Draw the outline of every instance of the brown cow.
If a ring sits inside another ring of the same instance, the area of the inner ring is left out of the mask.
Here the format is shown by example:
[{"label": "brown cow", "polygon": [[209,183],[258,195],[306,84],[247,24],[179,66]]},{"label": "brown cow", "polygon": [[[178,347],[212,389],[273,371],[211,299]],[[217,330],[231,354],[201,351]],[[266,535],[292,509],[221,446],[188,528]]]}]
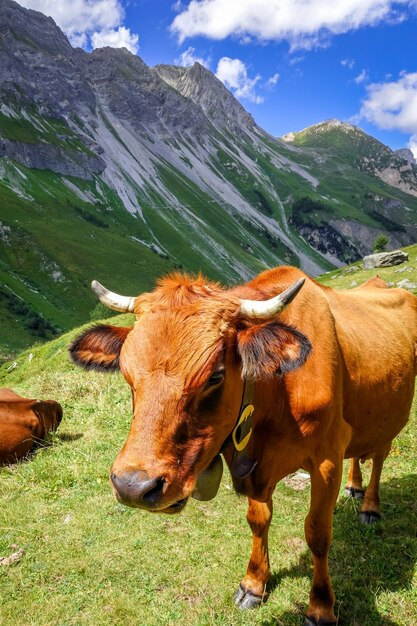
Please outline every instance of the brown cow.
[{"label": "brown cow", "polygon": [[56,430],[62,418],[62,409],[59,403],[53,400],[43,401],[23,398],[11,390],[4,388],[0,390],[0,466],[12,463],[27,456],[30,451],[40,442],[45,439],[48,432],[52,432]]},{"label": "brown cow", "polygon": [[243,286],[227,290],[203,280],[175,274],[161,281],[156,291],[131,298],[116,295],[94,281],[93,288],[101,300],[117,311],[135,311],[138,320],[133,327],[96,326],[80,335],[70,348],[73,360],[86,368],[107,371],[119,368],[132,389],[134,416],[127,441],[113,464],[111,478],[117,499],[130,506],[170,513],[182,511],[190,495],[206,500],[215,494],[219,479],[220,451],[226,459],[237,491],[249,497],[248,520],[254,540],[248,568],[235,597],[236,604],[244,608],[259,605],[266,597],[265,587],[270,574],[268,555],[268,530],[272,515],[272,494],[278,481],[301,467],[311,475],[311,506],[305,522],[305,535],[314,560],[314,573],[306,620],[306,625],[335,624],[334,595],[328,572],[328,556],[332,533],[332,514],[341,484],[343,458],[353,458],[347,486],[354,496],[363,488],[358,459],[373,459],[372,476],[362,504],[361,520],[373,523],[380,515],[378,487],[382,466],[392,441],[407,422],[413,397],[416,368],[417,298],[402,289],[387,289],[378,277],[357,289],[337,292],[313,281],[296,268],[283,267],[267,271]]}]

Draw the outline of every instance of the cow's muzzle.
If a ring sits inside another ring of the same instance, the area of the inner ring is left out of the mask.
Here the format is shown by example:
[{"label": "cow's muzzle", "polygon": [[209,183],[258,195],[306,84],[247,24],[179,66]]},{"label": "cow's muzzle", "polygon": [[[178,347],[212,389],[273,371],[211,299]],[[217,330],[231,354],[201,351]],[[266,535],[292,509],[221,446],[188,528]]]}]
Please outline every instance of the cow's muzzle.
[{"label": "cow's muzzle", "polygon": [[165,497],[164,490],[166,482],[163,477],[152,478],[144,471],[137,470],[119,475],[112,472],[110,477],[114,488],[114,492],[118,501],[125,505],[136,508],[140,508],[152,511],[160,511],[172,513],[180,512],[184,507],[188,499],[185,498],[167,505],[163,501]]}]

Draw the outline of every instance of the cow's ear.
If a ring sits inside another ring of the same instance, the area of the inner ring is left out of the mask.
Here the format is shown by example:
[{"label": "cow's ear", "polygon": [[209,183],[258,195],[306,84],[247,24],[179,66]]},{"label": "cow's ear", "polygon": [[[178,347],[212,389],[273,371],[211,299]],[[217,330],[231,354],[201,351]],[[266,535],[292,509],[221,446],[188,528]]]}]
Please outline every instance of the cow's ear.
[{"label": "cow's ear", "polygon": [[107,325],[97,325],[85,331],[74,340],[69,349],[70,355],[73,361],[77,364],[88,370],[105,371],[105,372],[119,370],[119,360],[121,349],[126,338],[133,327],[119,327]]},{"label": "cow's ear", "polygon": [[259,380],[271,377],[277,374],[285,374],[299,368],[306,360],[312,347],[307,337],[295,329],[276,321],[267,323],[250,325],[237,333],[237,346],[242,365],[242,378],[250,380]]}]

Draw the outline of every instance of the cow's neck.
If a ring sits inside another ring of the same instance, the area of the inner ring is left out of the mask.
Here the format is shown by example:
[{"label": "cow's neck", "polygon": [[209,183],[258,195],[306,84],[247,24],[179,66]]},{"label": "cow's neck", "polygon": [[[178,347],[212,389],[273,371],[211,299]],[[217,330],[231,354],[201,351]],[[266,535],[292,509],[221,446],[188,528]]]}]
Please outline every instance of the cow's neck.
[{"label": "cow's neck", "polygon": [[232,448],[230,466],[230,470],[233,478],[242,479],[247,478],[253,471],[258,463],[253,454],[247,452],[252,449],[251,443],[253,432],[253,416],[255,411],[254,400],[255,384],[252,382],[245,381],[243,389],[241,404],[236,423],[232,431],[227,438],[222,447],[222,452],[228,448]]},{"label": "cow's neck", "polygon": [[[252,461],[253,466],[248,465],[250,471],[242,478],[233,472],[235,451],[231,436],[226,441],[230,444],[222,449],[223,454],[232,475],[234,487],[238,493],[252,497],[258,497],[264,502],[271,494],[271,474],[275,483],[304,465],[302,448],[304,444],[303,437],[297,418],[293,413],[290,401],[288,383],[285,376],[277,377],[273,380],[259,381],[253,387],[253,431],[243,453]],[[264,453],[267,448],[271,452],[268,456]],[[242,399],[241,411],[245,404]]]}]

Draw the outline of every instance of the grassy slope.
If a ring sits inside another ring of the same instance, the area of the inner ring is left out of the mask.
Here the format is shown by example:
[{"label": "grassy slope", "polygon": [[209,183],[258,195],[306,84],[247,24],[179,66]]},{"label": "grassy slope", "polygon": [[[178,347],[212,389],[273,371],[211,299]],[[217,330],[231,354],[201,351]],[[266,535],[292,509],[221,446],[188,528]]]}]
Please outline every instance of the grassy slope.
[{"label": "grassy slope", "polygon": [[[117,284],[113,289],[143,291],[153,286],[155,278],[178,267],[194,272],[201,271],[211,279],[234,281],[239,277],[237,267],[239,263],[255,274],[281,260],[297,264],[297,258],[279,241],[273,241],[236,215],[232,219],[225,207],[216,202],[189,180],[167,164],[159,166],[161,178],[166,186],[188,212],[188,218],[170,206],[150,187],[144,191],[137,188],[136,194],[145,219],[135,218],[125,210],[116,194],[101,181],[100,185],[105,197],[98,195],[95,181],[71,180],[72,184],[85,194],[84,200],[65,184],[61,176],[48,171],[33,170],[8,163],[0,181],[0,280],[2,284],[60,330],[67,330],[87,320],[96,303],[88,285],[94,276],[112,286],[117,275]],[[29,330],[17,315],[12,312],[0,297],[0,309],[3,325],[0,335],[0,358],[29,345],[36,339],[45,340]],[[19,137],[21,130],[18,121],[13,121],[17,128],[8,129],[9,135]],[[155,243],[160,244],[168,253],[168,258],[156,253]],[[63,274],[63,281],[53,280],[52,273],[57,269]],[[225,263],[219,245],[227,252],[229,262]],[[35,141],[38,130],[26,123],[23,129],[32,128]],[[23,189],[26,197],[16,194],[15,188]],[[10,234],[3,237],[1,229],[10,229]]]},{"label": "grassy slope", "polygon": [[[12,229],[0,243],[0,283],[62,331],[78,325],[88,319],[96,303],[89,286],[91,279],[95,277],[115,290],[130,292],[133,288],[139,292],[152,288],[156,277],[167,273],[180,266],[188,271],[203,271],[209,278],[235,280],[238,273],[229,267],[220,269],[205,241],[205,234],[195,234],[190,246],[190,224],[182,223],[174,211],[154,210],[149,205],[162,203],[157,198],[143,197],[140,202],[146,221],[133,217],[125,210],[109,188],[101,204],[93,204],[81,199],[63,183],[61,177],[51,172],[29,170],[19,165],[19,169],[26,176],[25,191],[33,197],[34,201],[17,196],[10,188],[0,182],[1,228]],[[230,252],[231,258],[240,261],[256,273],[266,265],[242,247],[246,241],[244,225],[239,233],[226,212],[208,200],[197,187],[187,190],[183,181],[174,179],[172,175],[168,182],[177,196],[183,198],[185,206],[192,205],[196,220],[202,219],[207,223],[206,234],[220,243]],[[19,318],[11,312],[0,298],[0,313],[2,317],[2,329],[0,335],[0,355],[6,355],[32,344],[38,337],[27,329]],[[148,247],[155,242],[155,238],[168,248],[168,258],[154,252]],[[95,194],[95,183],[73,179],[75,184],[86,193]],[[262,251],[267,263],[274,264],[275,250],[266,243]],[[52,273],[57,269],[62,273],[63,281],[53,280]],[[149,246],[141,244],[137,240],[145,241]]]},{"label": "grassy slope", "polygon": [[[309,171],[321,181],[317,189],[318,195],[308,194],[318,200],[327,197],[330,201],[331,211],[330,218],[352,219],[366,225],[381,228],[381,224],[375,218],[375,213],[385,213],[382,201],[386,199],[397,200],[412,211],[397,207],[390,217],[399,225],[415,224],[416,220],[417,202],[416,198],[407,194],[396,188],[388,185],[378,178],[358,169],[358,157],[374,158],[381,167],[388,165],[386,155],[392,152],[373,138],[363,133],[359,133],[359,137],[334,130],[329,132],[312,137],[298,133],[295,142],[281,148],[281,152],[289,158],[304,164]],[[294,152],[293,146],[304,149]],[[336,199],[336,204],[331,200]]]},{"label": "grassy slope", "polygon": [[[101,181],[102,196],[98,195],[95,182],[72,179],[71,183],[93,200],[82,199],[56,174],[3,163],[0,184],[0,283],[62,332],[87,321],[96,304],[88,285],[94,277],[121,291],[150,289],[156,277],[179,266],[194,272],[201,270],[211,278],[229,281],[239,280],[239,264],[254,274],[278,262],[299,263],[296,254],[266,229],[253,227],[239,213],[229,214],[230,207],[218,203],[168,163],[161,161],[157,167],[161,180],[188,212],[188,216],[168,206],[152,186],[152,180],[144,191],[129,182],[142,209],[145,221],[133,217],[123,208],[117,195]],[[283,227],[282,206],[289,218],[294,198],[308,195],[325,203],[329,212],[315,217],[324,224],[333,218],[352,219],[377,229],[380,197],[398,199],[411,210],[396,209],[393,217],[407,228],[416,221],[417,200],[352,167],[347,154],[333,153],[331,145],[324,149],[310,148],[300,151],[264,138],[265,146],[279,157],[283,155],[298,162],[321,181],[315,191],[308,181],[289,169],[274,167],[269,156],[243,141],[233,143],[219,134],[217,155],[213,155],[212,168],[232,184],[259,212],[271,217]],[[33,110],[31,120],[0,116],[0,134],[9,139],[34,143],[43,141],[65,149],[93,154],[62,121],[40,118]],[[0,337],[0,360],[38,340],[46,340],[24,322],[21,316],[11,309],[0,292],[0,314],[3,322]],[[303,252],[326,268],[332,267],[296,233],[291,234],[294,250]],[[263,175],[259,180],[250,169],[232,160],[237,147],[262,169]],[[168,260],[132,238],[143,240],[148,246],[158,242],[168,253]],[[9,245],[2,236],[1,228],[12,228]],[[57,268],[63,275],[63,283],[53,279],[52,275]],[[226,263],[218,246],[226,250],[229,257]],[[26,198],[15,193],[16,188],[24,191]]]},{"label": "grassy slope", "polygon": [[[0,470],[0,555],[7,555],[18,546],[26,551],[20,562],[8,568],[0,566],[0,623],[8,626],[159,625],[300,625],[307,600],[312,571],[309,553],[303,538],[303,520],[308,508],[309,491],[295,491],[281,482],[274,496],[274,518],[270,533],[272,579],[270,600],[258,611],[243,612],[233,607],[232,596],[246,567],[250,549],[250,533],[245,520],[246,502],[233,494],[230,477],[226,473],[216,500],[206,503],[191,501],[181,516],[167,517],[130,510],[114,502],[108,481],[108,470],[127,433],[131,410],[130,391],[120,375],[87,374],[70,364],[66,351],[74,331],[43,346],[24,352],[16,359],[18,367],[8,372],[5,365],[0,371],[0,383],[28,396],[59,399],[64,408],[64,420],[51,446],[40,450],[30,461]],[[384,521],[367,529],[358,525],[356,503],[340,495],[334,518],[334,535],[330,566],[337,599],[336,610],[344,624],[351,626],[409,626],[417,621],[417,577],[414,570],[417,557],[417,493],[415,452],[417,441],[416,405],[409,425],[395,441],[383,473],[382,492]],[[338,279],[326,274],[323,281],[338,287],[358,276],[337,271]],[[131,317],[119,315],[115,323],[129,325]],[[406,272],[394,276],[413,280],[417,277]],[[410,255],[410,266],[417,255],[416,246]],[[369,478],[369,464],[365,465],[365,477]]]},{"label": "grassy slope", "polygon": [[[131,235],[143,240],[143,225],[115,203],[112,197],[112,211],[108,211],[102,206],[95,206],[82,200],[64,185],[60,177],[50,172],[34,172],[20,167],[27,177],[26,188],[34,198],[34,202],[20,198],[7,187],[0,184],[1,224],[11,229],[8,242],[2,241],[0,248],[0,281],[29,305],[62,330],[71,328],[87,319],[96,302],[89,286],[90,280],[95,277],[111,285],[116,271],[119,283],[113,287],[122,290],[137,285],[139,290],[152,287],[155,274],[168,272],[174,264],[154,254],[146,247],[131,239]],[[21,323],[3,307],[2,314],[4,321],[0,339],[0,352],[6,352],[33,343]],[[53,280],[52,275],[57,268],[63,274],[62,281]],[[98,220],[102,226],[98,226],[87,219]],[[89,183],[85,183],[87,192]],[[54,189],[53,196],[49,190]]]},{"label": "grassy slope", "polygon": [[[417,201],[415,197],[385,183],[374,174],[374,170],[382,170],[389,166],[402,170],[404,163],[393,154],[391,150],[359,129],[347,131],[339,127],[331,127],[321,132],[320,128],[312,127],[295,135],[294,141],[287,145],[303,149],[297,156],[321,182],[316,191],[322,194],[321,198],[317,196],[313,199],[324,201],[329,207],[328,215],[324,217],[324,224],[331,219],[351,220],[400,237],[407,231],[413,240],[417,238],[415,228],[417,212]],[[415,184],[415,174],[407,170],[400,173],[404,183]],[[292,154],[290,149],[288,156]]]}]

